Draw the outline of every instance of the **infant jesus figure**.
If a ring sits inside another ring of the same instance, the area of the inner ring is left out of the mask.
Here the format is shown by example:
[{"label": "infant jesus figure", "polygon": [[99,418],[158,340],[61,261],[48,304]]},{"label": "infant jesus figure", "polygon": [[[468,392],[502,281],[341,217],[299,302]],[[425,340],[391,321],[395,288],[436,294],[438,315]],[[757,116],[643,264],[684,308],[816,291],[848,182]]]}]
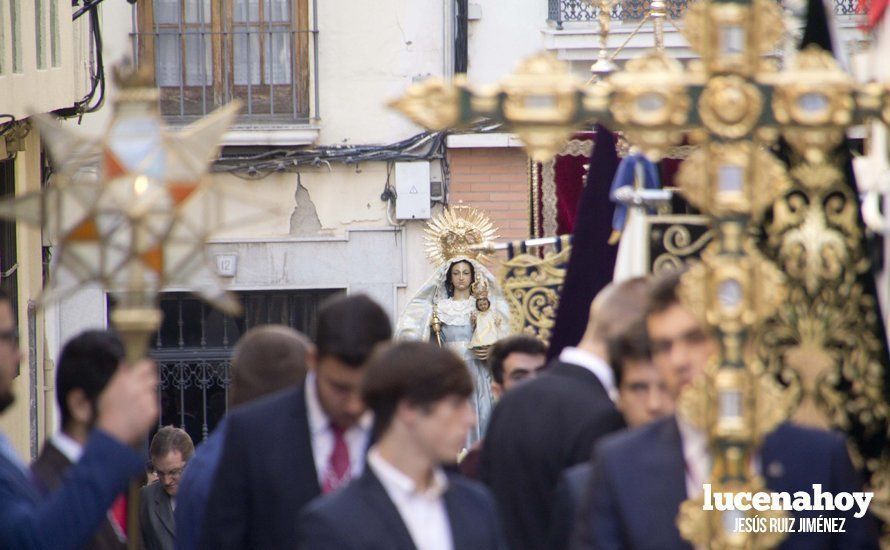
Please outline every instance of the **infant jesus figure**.
[{"label": "infant jesus figure", "polygon": [[503,318],[491,309],[488,284],[485,279],[477,275],[475,281],[471,286],[471,293],[475,299],[477,311],[472,314],[472,319],[474,330],[469,346],[474,355],[483,361],[487,360],[490,346],[500,339],[509,335],[509,327]]}]

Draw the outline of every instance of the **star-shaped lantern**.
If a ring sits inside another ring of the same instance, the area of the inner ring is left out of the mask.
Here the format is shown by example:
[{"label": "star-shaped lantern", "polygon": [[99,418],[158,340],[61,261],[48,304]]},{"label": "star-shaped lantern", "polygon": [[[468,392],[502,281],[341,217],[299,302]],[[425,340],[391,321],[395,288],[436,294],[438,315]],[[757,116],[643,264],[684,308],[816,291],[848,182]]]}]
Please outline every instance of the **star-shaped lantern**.
[{"label": "star-shaped lantern", "polygon": [[[143,72],[124,76],[116,70],[120,91],[114,105],[115,112],[104,135],[94,139],[61,126],[57,121],[40,115],[33,118],[44,138],[57,170],[54,180],[43,192],[28,194],[0,204],[0,217],[13,218],[41,226],[46,237],[57,245],[51,272],[51,287],[41,300],[68,294],[88,283],[99,283],[116,298],[117,305],[110,318],[126,340],[127,326],[137,324],[143,340],[157,328],[161,318],[156,306],[157,294],[166,287],[191,288],[207,301],[229,313],[237,313],[241,307],[216,276],[203,247],[218,222],[195,202],[209,194],[212,180],[207,174],[208,164],[218,155],[222,136],[240,109],[234,102],[177,132],[163,126],[158,107],[158,91]],[[143,357],[145,345],[127,341],[130,358]]]},{"label": "star-shaped lantern", "polygon": [[[236,116],[238,104],[230,104],[180,131],[172,131],[163,125],[157,107],[157,90],[151,87],[141,74],[118,78],[121,89],[109,127],[104,135],[95,139],[67,129],[48,117],[38,116],[32,118],[43,135],[59,174],[43,192],[25,195],[0,206],[0,216],[42,225],[46,235],[58,245],[53,269],[54,293],[68,293],[86,282],[97,281],[113,293],[140,291],[154,293],[169,285],[188,286],[192,280],[215,281],[212,287],[197,289],[204,298],[229,312],[237,308],[204,260],[203,247],[215,221],[194,218],[194,209],[186,208],[211,185],[206,175],[208,163],[218,155],[220,138]],[[134,270],[144,273],[143,281],[133,281]]]}]

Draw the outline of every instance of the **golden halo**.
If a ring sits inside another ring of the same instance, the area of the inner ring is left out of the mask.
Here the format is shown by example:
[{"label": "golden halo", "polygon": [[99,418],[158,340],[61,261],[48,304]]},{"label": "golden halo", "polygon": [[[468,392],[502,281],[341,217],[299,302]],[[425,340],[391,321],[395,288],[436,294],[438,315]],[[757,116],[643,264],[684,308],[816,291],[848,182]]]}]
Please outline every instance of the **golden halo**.
[{"label": "golden halo", "polygon": [[488,257],[481,251],[471,250],[471,246],[492,241],[498,238],[497,231],[488,216],[473,207],[462,205],[448,207],[441,213],[431,219],[426,228],[425,248],[428,259],[436,266],[440,265],[456,257],[461,256],[483,261]]}]

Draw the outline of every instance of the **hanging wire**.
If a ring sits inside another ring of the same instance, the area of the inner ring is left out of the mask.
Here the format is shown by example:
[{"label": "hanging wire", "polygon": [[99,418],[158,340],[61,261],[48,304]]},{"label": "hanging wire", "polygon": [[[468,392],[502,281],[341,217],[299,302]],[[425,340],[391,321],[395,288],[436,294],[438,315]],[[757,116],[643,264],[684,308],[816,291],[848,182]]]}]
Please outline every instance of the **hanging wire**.
[{"label": "hanging wire", "polygon": [[90,55],[91,61],[90,91],[80,100],[70,107],[52,111],[57,117],[65,118],[81,117],[86,114],[98,111],[104,103],[105,98],[106,82],[103,55],[103,47],[98,10],[98,5],[103,0],[94,0],[89,3],[85,3],[83,7],[74,14],[74,21],[85,13],[89,13],[89,19],[90,33],[92,38]]}]

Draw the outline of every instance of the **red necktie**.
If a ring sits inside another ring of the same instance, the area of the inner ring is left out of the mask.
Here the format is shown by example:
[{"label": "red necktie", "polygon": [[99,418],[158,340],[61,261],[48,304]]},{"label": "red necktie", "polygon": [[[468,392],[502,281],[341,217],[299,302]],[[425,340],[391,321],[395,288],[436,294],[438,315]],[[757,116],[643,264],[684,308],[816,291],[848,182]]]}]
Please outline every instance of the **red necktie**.
[{"label": "red necktie", "polygon": [[334,445],[328,460],[327,469],[324,476],[322,487],[323,493],[326,494],[335,490],[350,480],[350,464],[349,451],[344,436],[345,429],[332,425],[331,428],[334,438]]},{"label": "red necktie", "polygon": [[120,494],[113,503],[111,509],[111,515],[120,531],[123,535],[127,535],[127,500],[125,494]]}]

